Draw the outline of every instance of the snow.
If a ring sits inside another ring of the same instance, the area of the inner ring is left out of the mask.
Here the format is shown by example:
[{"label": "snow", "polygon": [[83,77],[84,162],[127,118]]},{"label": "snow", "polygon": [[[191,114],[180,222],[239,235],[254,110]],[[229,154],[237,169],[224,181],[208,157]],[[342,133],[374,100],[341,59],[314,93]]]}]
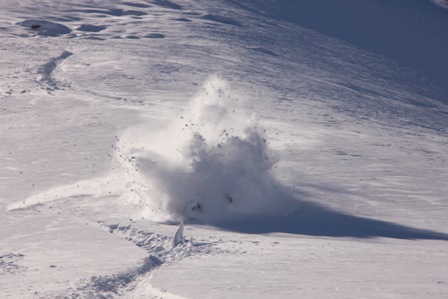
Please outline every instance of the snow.
[{"label": "snow", "polygon": [[438,80],[446,86],[448,74],[446,62],[446,54],[448,50],[448,40],[443,38],[448,28],[448,11],[436,7],[428,0],[415,0],[410,6],[407,0],[389,1],[367,1],[345,0],[343,5],[337,2],[329,0],[322,0],[318,1],[308,0],[295,1],[279,0],[277,1],[254,1],[242,1],[248,5],[266,5],[263,9],[273,16],[347,42],[364,50],[375,53],[402,63],[417,70],[433,80]]},{"label": "snow", "polygon": [[181,222],[178,229],[175,234],[173,238],[173,244],[172,242],[173,248],[179,245],[183,244],[184,240],[183,232],[184,230],[184,224],[182,220]]},{"label": "snow", "polygon": [[443,298],[448,296],[447,248],[448,176],[448,72],[448,13],[445,0],[386,1],[274,0],[264,1],[112,0],[40,1],[3,1],[1,5],[0,62],[0,298],[346,298]]},{"label": "snow", "polygon": [[[161,220],[174,221],[179,219],[190,220],[194,222],[215,223],[225,220],[263,215],[282,214],[289,212],[293,205],[291,197],[282,185],[274,180],[269,172],[274,162],[269,156],[265,138],[255,119],[241,110],[240,97],[234,95],[225,81],[217,77],[211,77],[204,83],[199,94],[193,97],[182,114],[169,119],[166,124],[160,120],[158,129],[145,123],[128,129],[117,141],[117,160],[124,164],[121,168],[126,170],[132,190],[140,202],[147,203],[148,215],[144,216],[153,219],[162,217]],[[153,127],[152,131],[148,131],[147,127]]]}]

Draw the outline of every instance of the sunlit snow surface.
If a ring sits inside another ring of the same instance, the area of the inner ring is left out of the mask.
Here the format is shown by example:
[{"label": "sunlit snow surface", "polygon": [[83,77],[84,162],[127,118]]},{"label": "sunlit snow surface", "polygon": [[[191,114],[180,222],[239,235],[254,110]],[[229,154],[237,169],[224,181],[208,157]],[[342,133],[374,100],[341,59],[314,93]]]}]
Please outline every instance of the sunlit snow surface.
[{"label": "sunlit snow surface", "polygon": [[[25,0],[1,2],[0,68],[0,298],[160,298],[384,298],[443,298],[448,296],[447,265],[448,124],[447,87],[448,14],[442,1],[365,1],[345,0],[335,7],[334,1],[204,1],[40,1],[36,3]],[[185,221],[184,242],[174,247],[172,240],[180,220]]]}]

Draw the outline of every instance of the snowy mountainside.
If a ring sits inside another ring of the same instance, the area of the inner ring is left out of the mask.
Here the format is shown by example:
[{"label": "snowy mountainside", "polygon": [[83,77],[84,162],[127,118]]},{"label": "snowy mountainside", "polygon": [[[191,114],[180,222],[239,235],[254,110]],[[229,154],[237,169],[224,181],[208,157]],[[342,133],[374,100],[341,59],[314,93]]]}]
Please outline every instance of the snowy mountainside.
[{"label": "snowy mountainside", "polygon": [[[39,1],[20,0],[1,2],[1,17],[0,124],[0,298],[182,298],[297,298],[353,298],[357,297],[438,298],[448,296],[446,264],[448,169],[447,45],[448,21],[446,10],[430,1],[324,1],[143,0]],[[180,220],[185,221],[184,242],[171,242]]]},{"label": "snowy mountainside", "polygon": [[248,6],[262,7],[262,13],[327,35],[344,41],[354,46],[391,59],[416,70],[423,79],[437,82],[442,85],[444,94],[439,95],[446,102],[447,69],[446,54],[448,50],[448,42],[445,37],[448,29],[448,11],[437,6],[427,0],[407,1],[403,0],[395,1],[367,1],[345,0],[341,3],[329,0],[314,1],[310,0],[296,1],[275,0],[271,1],[237,1]]}]

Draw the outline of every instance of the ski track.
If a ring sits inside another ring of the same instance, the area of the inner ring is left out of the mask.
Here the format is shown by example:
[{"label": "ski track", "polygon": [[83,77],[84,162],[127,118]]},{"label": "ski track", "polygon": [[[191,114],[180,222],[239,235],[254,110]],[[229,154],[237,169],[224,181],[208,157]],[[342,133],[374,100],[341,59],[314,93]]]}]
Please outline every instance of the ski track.
[{"label": "ski track", "polygon": [[[123,225],[99,223],[99,228],[120,238],[132,243],[148,252],[149,256],[143,260],[143,265],[125,272],[102,276],[93,276],[87,281],[83,280],[78,282],[76,287],[67,289],[63,295],[46,294],[44,298],[89,298],[93,296],[95,298],[111,298],[124,296],[139,287],[139,284],[149,277],[150,272],[155,270],[165,264],[171,264],[186,258],[202,255],[236,254],[236,251],[224,250],[216,246],[222,246],[222,240],[212,240],[214,239],[202,240],[184,239],[182,244],[173,247],[172,238],[161,234],[149,232],[145,230],[131,228],[132,224]],[[153,288],[150,293],[146,294],[144,298],[159,298],[158,290]],[[5,268],[10,272],[19,269],[13,262],[9,262]],[[22,255],[9,254],[0,258],[6,260],[8,258],[21,257]],[[163,291],[161,297],[176,296]],[[3,265],[4,261],[0,259],[0,265]]]},{"label": "ski track", "polygon": [[73,53],[67,51],[63,51],[59,56],[52,59],[44,65],[38,70],[39,77],[38,78],[39,83],[47,86],[47,90],[56,89],[61,89],[65,85],[62,79],[63,75],[57,69],[64,61],[70,57]]},{"label": "ski track", "polygon": [[[203,255],[211,256],[240,254],[240,250],[234,246],[232,240],[224,241],[220,238],[213,236],[194,238],[183,238],[183,243],[173,246],[174,229],[173,225],[168,227],[173,233],[169,235],[153,232],[146,228],[133,227],[136,223],[131,219],[127,220],[119,219],[123,222],[113,222],[113,220],[102,221],[94,220],[100,217],[110,218],[112,216],[104,214],[100,207],[111,204],[109,200],[114,199],[113,195],[109,198],[94,197],[90,194],[80,195],[73,194],[77,185],[63,189],[66,193],[59,191],[60,197],[49,201],[35,201],[31,200],[29,204],[16,207],[10,212],[22,214],[36,213],[46,215],[53,215],[65,218],[73,217],[92,224],[96,229],[130,243],[147,252],[148,256],[142,260],[140,265],[121,272],[95,276],[77,281],[62,292],[57,293],[53,292],[39,293],[37,298],[108,298],[125,297],[131,294],[140,298],[177,298],[176,295],[161,291],[146,284],[153,272],[162,266],[167,266],[187,258],[192,258]],[[10,253],[0,257],[0,267],[6,274],[11,275],[15,273],[27,273],[28,269],[20,265],[20,261],[25,255],[18,253]],[[122,205],[118,204],[115,209],[125,209]],[[138,295],[141,291],[150,292]],[[47,197],[54,198],[53,195]]]}]

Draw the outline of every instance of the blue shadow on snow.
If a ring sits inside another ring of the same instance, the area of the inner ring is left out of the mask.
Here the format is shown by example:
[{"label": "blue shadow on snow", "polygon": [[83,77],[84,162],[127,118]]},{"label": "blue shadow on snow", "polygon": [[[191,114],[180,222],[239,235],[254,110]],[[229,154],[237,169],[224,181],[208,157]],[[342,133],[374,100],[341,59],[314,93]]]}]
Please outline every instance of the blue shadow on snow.
[{"label": "blue shadow on snow", "polygon": [[448,234],[405,226],[390,222],[355,216],[336,211],[313,203],[306,202],[301,204],[301,208],[292,214],[281,216],[272,216],[236,221],[223,222],[215,225],[220,228],[237,232],[253,234],[276,233],[284,233],[314,236],[339,237],[368,238],[375,238],[380,237],[400,239],[419,240],[441,240],[448,241]]}]

